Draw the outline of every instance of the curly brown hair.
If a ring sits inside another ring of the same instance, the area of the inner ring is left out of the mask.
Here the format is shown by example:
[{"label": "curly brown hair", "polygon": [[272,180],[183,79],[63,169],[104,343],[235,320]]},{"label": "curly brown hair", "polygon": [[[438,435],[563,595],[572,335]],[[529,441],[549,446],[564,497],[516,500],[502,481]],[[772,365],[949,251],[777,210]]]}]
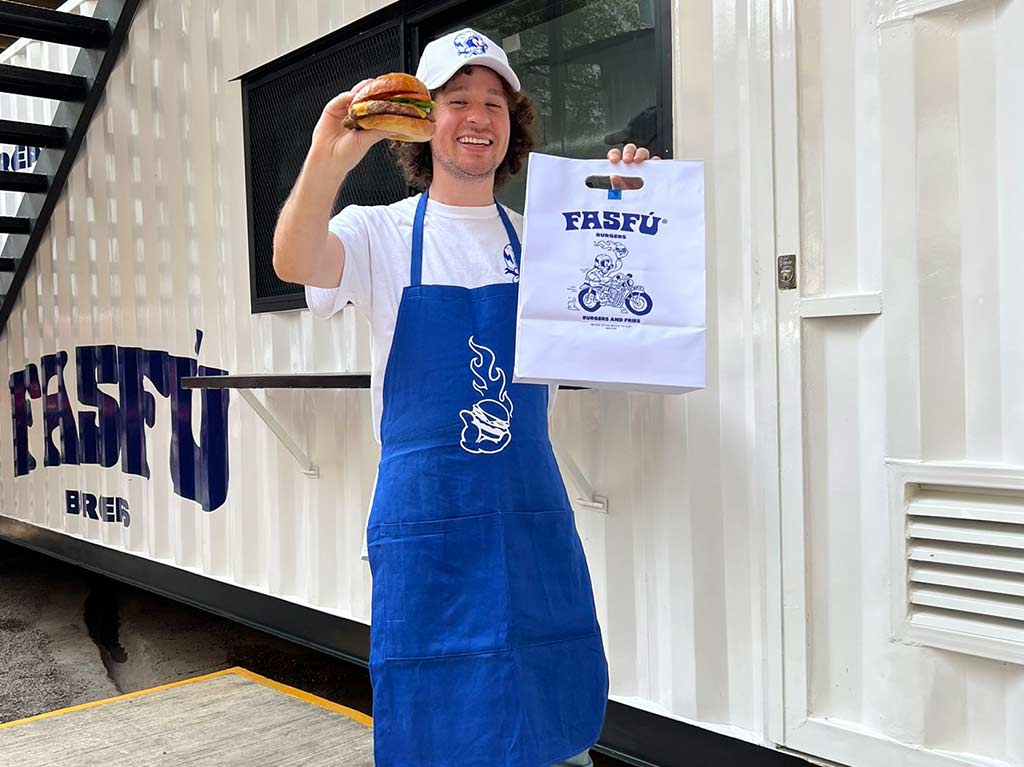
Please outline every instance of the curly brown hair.
[{"label": "curly brown hair", "polygon": [[[530,151],[535,147],[534,125],[537,119],[536,109],[531,99],[524,93],[514,91],[504,78],[500,78],[509,109],[510,129],[509,144],[505,157],[495,172],[494,184],[496,191],[513,175],[519,172]],[[425,189],[431,184],[433,176],[433,160],[430,142],[408,143],[390,141],[389,145],[408,184],[416,189]],[[447,84],[431,92],[432,99],[444,91]],[[470,65],[463,68],[458,74],[468,73],[474,68]]]}]

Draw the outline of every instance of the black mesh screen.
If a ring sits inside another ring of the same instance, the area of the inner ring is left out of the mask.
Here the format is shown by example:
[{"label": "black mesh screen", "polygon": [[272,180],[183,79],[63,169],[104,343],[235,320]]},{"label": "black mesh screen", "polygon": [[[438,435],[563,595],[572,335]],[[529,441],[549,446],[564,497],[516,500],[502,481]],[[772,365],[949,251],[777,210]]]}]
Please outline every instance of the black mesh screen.
[{"label": "black mesh screen", "polygon": [[[400,25],[395,23],[310,56],[308,61],[290,64],[282,74],[266,76],[247,90],[250,228],[250,259],[253,312],[303,306],[302,287],[279,280],[272,267],[273,234],[278,214],[294,184],[307,153],[312,132],[325,104],[339,93],[365,78],[403,69]],[[349,204],[388,204],[408,196],[409,190],[384,142],[373,148],[363,161],[348,177],[335,204],[334,213]]]}]

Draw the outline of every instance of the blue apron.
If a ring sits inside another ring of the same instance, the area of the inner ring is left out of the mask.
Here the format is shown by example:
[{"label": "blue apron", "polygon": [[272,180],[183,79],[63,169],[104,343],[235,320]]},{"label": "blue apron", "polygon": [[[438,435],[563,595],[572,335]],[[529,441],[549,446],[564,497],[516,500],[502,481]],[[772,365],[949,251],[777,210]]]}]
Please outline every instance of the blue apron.
[{"label": "blue apron", "polygon": [[[422,194],[413,227],[410,285],[403,290],[384,383],[379,476],[368,528],[368,550],[373,579],[371,643],[375,761],[376,767],[544,767],[579,754],[597,741],[603,723],[608,693],[607,668],[587,564],[547,432],[547,387],[511,383],[518,285],[510,282],[474,288],[421,284],[423,230],[428,194]],[[518,262],[520,243],[505,211],[497,206]]]}]

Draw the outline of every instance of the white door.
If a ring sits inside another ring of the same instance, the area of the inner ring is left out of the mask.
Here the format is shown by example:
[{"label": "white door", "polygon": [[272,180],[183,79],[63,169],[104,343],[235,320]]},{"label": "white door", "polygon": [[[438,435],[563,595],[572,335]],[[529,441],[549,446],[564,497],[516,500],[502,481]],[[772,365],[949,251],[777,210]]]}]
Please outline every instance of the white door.
[{"label": "white door", "polygon": [[1024,0],[776,0],[773,4],[773,91],[778,254],[796,255],[797,287],[778,291],[781,547],[769,552],[769,571],[779,573],[783,694],[770,734],[788,747],[849,765],[1024,765],[1024,495],[1024,88]]}]

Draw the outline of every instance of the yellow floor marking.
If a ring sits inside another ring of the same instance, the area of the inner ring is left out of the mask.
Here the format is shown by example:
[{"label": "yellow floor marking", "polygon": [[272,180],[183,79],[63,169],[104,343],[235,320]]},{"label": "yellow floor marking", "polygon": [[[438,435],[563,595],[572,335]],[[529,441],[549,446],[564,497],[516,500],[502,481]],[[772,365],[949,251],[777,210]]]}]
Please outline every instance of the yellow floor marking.
[{"label": "yellow floor marking", "polygon": [[0,723],[0,730],[24,724],[120,701],[132,699],[153,693],[232,674],[266,686],[304,701],[342,715],[368,727],[372,727],[372,718],[362,713],[292,687],[273,681],[238,666],[219,671],[118,696],[77,705],[5,723]]},{"label": "yellow floor marking", "polygon": [[293,687],[275,681],[259,675],[240,667],[234,667],[231,671],[243,677],[325,709],[341,714],[361,724],[372,728],[373,724],[372,718],[363,713]]}]

